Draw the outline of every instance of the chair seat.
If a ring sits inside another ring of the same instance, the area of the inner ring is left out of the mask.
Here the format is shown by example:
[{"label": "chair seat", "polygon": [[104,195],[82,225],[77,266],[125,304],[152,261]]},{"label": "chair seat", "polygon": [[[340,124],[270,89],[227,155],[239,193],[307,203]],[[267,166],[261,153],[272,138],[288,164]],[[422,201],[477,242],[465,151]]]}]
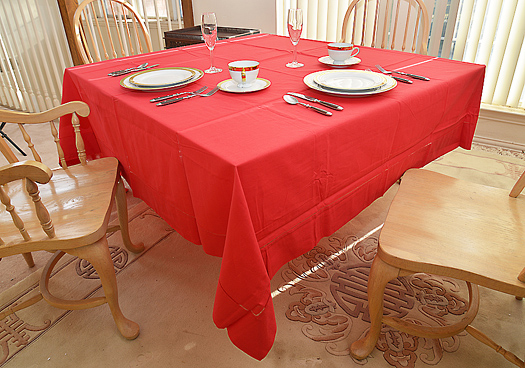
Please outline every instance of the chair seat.
[{"label": "chair seat", "polygon": [[[400,188],[389,210],[388,219],[380,235],[378,253],[383,260],[393,266],[414,272],[423,272],[437,274],[465,280],[483,286],[521,297],[525,297],[525,284],[518,280],[517,276],[525,265],[524,239],[525,233],[525,200],[522,195],[517,198],[509,197],[507,190],[479,185],[463,181],[441,174],[425,170],[410,170],[403,176]],[[447,224],[445,229],[441,224]]]},{"label": "chair seat", "polygon": [[25,190],[21,190],[22,181],[10,182],[6,187],[6,192],[11,198],[11,203],[15,206],[15,210],[24,223],[27,231],[31,237],[30,241],[20,244],[22,237],[8,213],[4,212],[0,217],[0,235],[5,244],[0,247],[0,258],[11,255],[20,253],[23,246],[24,253],[43,249],[50,250],[75,248],[79,246],[91,244],[105,236],[107,224],[106,218],[109,217],[114,196],[114,192],[118,178],[118,160],[112,157],[93,160],[87,166],[77,165],[64,169],[60,168],[53,170],[53,177],[49,183],[38,185],[43,203],[49,211],[57,236],[51,241],[43,231],[35,214],[34,207],[31,199]]}]

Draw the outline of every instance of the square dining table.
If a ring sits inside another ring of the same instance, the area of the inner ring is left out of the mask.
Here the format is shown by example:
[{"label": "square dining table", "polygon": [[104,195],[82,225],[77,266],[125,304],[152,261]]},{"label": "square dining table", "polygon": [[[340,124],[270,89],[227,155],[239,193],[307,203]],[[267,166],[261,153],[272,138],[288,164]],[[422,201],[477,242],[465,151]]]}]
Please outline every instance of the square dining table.
[{"label": "square dining table", "polygon": [[[327,42],[302,39],[298,44],[298,60],[306,65],[296,69],[284,67],[292,58],[292,45],[287,37],[261,34],[216,42],[215,64],[224,70],[220,73],[207,75],[178,91],[192,91],[203,86],[210,88],[229,78],[227,63],[234,60],[256,60],[260,62],[259,77],[271,81],[270,87],[251,93],[235,93],[220,91],[210,97],[196,97],[160,108],[148,100],[169,92],[150,93],[122,88],[119,78],[107,76],[108,72],[135,66],[145,62],[163,67],[190,67],[204,70],[210,66],[210,53],[203,44],[189,46],[68,68],[63,78],[63,102],[81,100],[89,104],[92,113],[80,121],[88,157],[114,156],[120,161],[124,175],[136,196],[142,199],[187,240],[202,245],[206,253],[222,258],[213,314],[216,327],[227,328],[231,342],[255,359],[264,359],[275,339],[276,325],[270,286],[271,277],[287,262],[312,249],[322,237],[330,235],[378,198],[410,168],[422,166],[459,146],[470,149],[478,117],[484,76],[484,66],[406,52],[360,47],[361,62],[348,68],[363,70],[379,64],[388,70],[399,69],[428,77],[430,81],[413,80],[412,84],[399,83],[392,90],[365,97],[355,98],[327,94],[307,87],[302,78],[313,72],[331,68],[317,60],[327,54]],[[294,91],[338,104],[345,108],[326,117],[304,107],[290,105],[283,101],[283,94]],[[70,120],[63,118],[60,125],[61,142],[68,160],[75,158],[74,136]]]}]

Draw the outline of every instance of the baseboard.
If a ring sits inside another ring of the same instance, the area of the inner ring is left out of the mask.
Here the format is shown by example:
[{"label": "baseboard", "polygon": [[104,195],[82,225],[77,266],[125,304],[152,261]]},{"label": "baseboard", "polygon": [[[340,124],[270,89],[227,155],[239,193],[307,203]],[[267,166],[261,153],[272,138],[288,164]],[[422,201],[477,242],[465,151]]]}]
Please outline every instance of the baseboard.
[{"label": "baseboard", "polygon": [[492,105],[482,104],[478,122],[474,137],[474,142],[482,144],[501,147],[521,151],[525,151],[525,110],[494,106]]}]

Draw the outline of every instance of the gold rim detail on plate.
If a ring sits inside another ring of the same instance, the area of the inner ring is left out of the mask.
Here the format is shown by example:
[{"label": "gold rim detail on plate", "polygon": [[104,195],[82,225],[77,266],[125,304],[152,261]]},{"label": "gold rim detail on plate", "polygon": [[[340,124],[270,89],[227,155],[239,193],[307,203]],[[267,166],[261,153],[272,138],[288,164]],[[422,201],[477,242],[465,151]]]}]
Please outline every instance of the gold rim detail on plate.
[{"label": "gold rim detail on plate", "polygon": [[313,81],[326,89],[344,92],[365,92],[375,90],[386,84],[387,80],[383,74],[368,71],[356,70],[350,70],[340,71],[329,70],[327,71],[322,71],[316,74]]},{"label": "gold rim detail on plate", "polygon": [[355,65],[361,62],[361,59],[360,59],[356,57],[355,56],[345,60],[342,64],[335,64],[333,59],[329,56],[323,56],[318,59],[319,62],[325,65],[329,65],[329,66],[337,68],[341,68],[350,66]]},{"label": "gold rim detail on plate", "polygon": [[[221,91],[233,93],[247,93],[260,91],[265,89],[271,85],[271,83],[269,80],[262,78],[257,78],[253,83],[259,82],[262,85],[254,90],[253,85],[248,88],[243,88],[237,87],[237,83],[232,79],[228,79],[218,83],[217,85]],[[228,87],[228,84],[234,84],[234,89]]]},{"label": "gold rim detail on plate", "polygon": [[128,81],[134,74],[125,77],[120,80],[120,85],[124,88],[136,91],[151,92],[159,91],[164,90],[177,89],[190,84],[200,79],[204,76],[204,72],[202,70],[194,68],[188,68],[190,67],[186,68],[195,71],[195,75],[187,81],[173,86],[153,87],[141,87],[133,85]]},{"label": "gold rim detail on plate", "polygon": [[[144,87],[149,88],[153,88],[173,86],[181,84],[193,78],[196,73],[194,69],[185,67],[168,67],[166,68],[161,68],[143,71],[135,73],[131,75],[129,81],[134,85],[144,88]],[[149,74],[157,74],[160,72],[164,72],[167,71],[185,71],[189,73],[189,76],[183,78],[177,81],[169,83],[155,84],[149,84],[142,82],[137,81],[137,78],[143,77]]]},{"label": "gold rim detail on plate", "polygon": [[364,97],[386,92],[391,90],[397,86],[397,81],[389,76],[385,76],[387,83],[378,89],[366,92],[348,92],[332,90],[326,89],[318,85],[314,82],[314,78],[316,74],[322,72],[315,72],[307,75],[303,78],[303,81],[308,87],[321,92],[336,96],[345,97]]}]

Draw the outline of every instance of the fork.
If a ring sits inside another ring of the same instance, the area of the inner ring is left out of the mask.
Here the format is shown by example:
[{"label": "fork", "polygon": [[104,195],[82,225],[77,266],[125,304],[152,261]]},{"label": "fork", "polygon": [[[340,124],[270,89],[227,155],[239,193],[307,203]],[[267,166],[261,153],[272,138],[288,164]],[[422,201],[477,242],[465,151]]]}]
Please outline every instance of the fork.
[{"label": "fork", "polygon": [[198,96],[203,97],[207,97],[211,96],[219,90],[219,89],[220,88],[216,87],[209,92],[204,94],[196,93],[192,93],[186,96],[168,100],[163,101],[156,104],[158,106],[163,106],[181,101],[187,99]]},{"label": "fork", "polygon": [[426,77],[408,73],[400,71],[392,70],[394,71],[388,71],[383,68],[379,65],[376,65],[376,68],[377,66],[379,70],[386,74],[390,74],[395,73],[405,76],[408,76],[417,79],[427,81],[431,80],[430,79]]}]

